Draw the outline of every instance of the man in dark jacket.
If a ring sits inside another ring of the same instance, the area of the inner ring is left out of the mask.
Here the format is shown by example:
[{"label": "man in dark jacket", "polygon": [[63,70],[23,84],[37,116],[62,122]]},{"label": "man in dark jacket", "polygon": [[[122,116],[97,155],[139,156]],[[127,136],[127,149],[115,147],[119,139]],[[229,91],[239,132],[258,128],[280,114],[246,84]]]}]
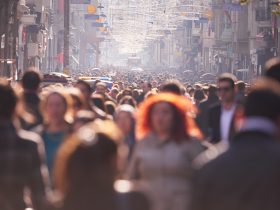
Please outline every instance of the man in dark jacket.
[{"label": "man in dark jacket", "polygon": [[218,78],[217,85],[218,96],[219,96],[221,102],[213,106],[209,109],[208,116],[209,135],[212,143],[216,143],[223,142],[227,144],[231,141],[233,136],[235,132],[234,122],[234,118],[236,109],[236,100],[235,102],[236,97],[235,84],[236,79],[234,75],[228,73],[224,73]]},{"label": "man in dark jacket", "polygon": [[275,82],[262,80],[248,96],[245,108],[245,116],[244,124],[240,132],[236,137],[227,151],[201,168],[198,172],[194,182],[194,186],[192,196],[192,210],[262,210],[266,209],[275,210],[280,209],[279,195],[280,193],[280,144],[279,139],[280,135],[280,86]]},{"label": "man in dark jacket", "polygon": [[30,196],[32,203],[32,207],[36,210],[42,210],[47,209],[48,203],[45,188],[47,180],[47,173],[46,168],[43,162],[44,154],[44,149],[40,137],[33,133],[16,129],[12,121],[17,101],[15,93],[10,86],[6,82],[1,80],[0,83],[0,210],[23,210],[29,207],[25,202],[24,198],[26,189],[30,192]]}]

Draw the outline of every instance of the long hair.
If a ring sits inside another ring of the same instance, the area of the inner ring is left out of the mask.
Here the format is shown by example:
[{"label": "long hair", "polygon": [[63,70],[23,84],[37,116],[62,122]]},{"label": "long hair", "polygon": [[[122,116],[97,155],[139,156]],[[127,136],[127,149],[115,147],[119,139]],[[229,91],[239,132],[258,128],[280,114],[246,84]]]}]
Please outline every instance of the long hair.
[{"label": "long hair", "polygon": [[[59,150],[56,157],[54,175],[55,179],[54,180],[56,189],[64,194],[68,193],[79,192],[83,193],[85,189],[83,190],[84,185],[80,183],[85,183],[89,186],[97,185],[98,180],[100,173],[97,172],[111,172],[110,168],[109,159],[115,155],[117,155],[117,147],[120,143],[123,137],[120,131],[114,123],[110,121],[105,121],[98,120],[83,127],[67,139],[63,144]],[[99,183],[98,187],[102,188],[102,183]],[[94,187],[91,191],[95,192]],[[107,175],[113,176],[111,173]]]},{"label": "long hair", "polygon": [[199,139],[201,139],[202,135],[200,131],[196,125],[193,118],[197,111],[193,104],[183,96],[179,96],[171,93],[160,93],[160,94],[153,96],[149,98],[140,105],[137,115],[136,134],[137,139],[140,140],[144,138],[152,132],[151,118],[151,114],[153,109],[155,105],[161,102],[165,102],[171,105],[173,112],[174,116],[173,117],[174,121],[172,124],[174,125],[172,131],[171,136],[174,140],[179,142],[183,140],[186,140],[192,137]]}]

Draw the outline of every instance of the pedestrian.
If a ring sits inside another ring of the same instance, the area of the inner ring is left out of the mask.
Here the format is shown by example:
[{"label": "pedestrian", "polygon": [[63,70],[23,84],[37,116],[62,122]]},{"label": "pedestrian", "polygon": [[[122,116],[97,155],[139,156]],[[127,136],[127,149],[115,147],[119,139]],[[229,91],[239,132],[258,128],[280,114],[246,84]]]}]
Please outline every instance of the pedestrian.
[{"label": "pedestrian", "polygon": [[[48,183],[48,174],[44,159],[44,148],[42,140],[39,136],[34,133],[21,130],[15,126],[14,119],[16,113],[17,99],[16,95],[12,88],[9,86],[8,82],[1,79],[0,82],[0,210],[24,210],[31,206],[36,210],[46,210],[49,205],[47,193],[46,191]],[[26,203],[25,195],[26,190],[29,190],[30,199],[32,203]]]},{"label": "pedestrian", "polygon": [[245,107],[245,117],[243,125],[240,132],[234,138],[228,150],[202,167],[195,176],[192,197],[192,210],[247,210],[252,209],[256,210],[271,209],[280,209],[279,197],[280,191],[280,183],[279,179],[280,173],[280,146],[279,142],[280,136],[280,128],[279,124],[280,114],[280,85],[272,80],[267,80],[261,79],[249,94],[247,100]]},{"label": "pedestrian", "polygon": [[39,72],[39,71],[34,68],[29,68],[24,74],[21,81],[21,84],[23,88],[23,96],[22,94],[23,104],[24,110],[32,116],[32,123],[29,123],[23,120],[22,123],[22,128],[26,130],[31,130],[40,132],[38,131],[42,128],[40,128],[43,124],[43,117],[41,111],[41,100],[39,95],[39,91],[41,80],[42,82],[42,77]]},{"label": "pedestrian", "polygon": [[46,153],[46,158],[48,169],[52,175],[54,161],[57,151],[60,146],[64,140],[71,130],[71,126],[69,120],[66,118],[69,114],[69,109],[70,99],[68,95],[62,90],[58,91],[52,91],[48,93],[45,99],[44,104],[44,109],[45,121],[44,130],[42,134],[42,139],[43,137]]},{"label": "pedestrian", "polygon": [[218,95],[220,99],[220,103],[217,104],[210,108],[208,114],[209,120],[208,125],[210,138],[212,143],[217,143],[221,142],[227,144],[231,141],[235,133],[234,120],[235,113],[236,109],[236,98],[235,83],[236,79],[234,75],[227,73],[223,73],[225,74],[220,75],[217,82],[217,87]]},{"label": "pedestrian", "polygon": [[204,149],[197,139],[201,137],[199,129],[195,125],[194,121],[191,117],[194,111],[194,108],[190,101],[184,97],[169,93],[161,93],[147,99],[140,107],[137,116],[136,136],[140,139],[135,148],[127,173],[128,178],[142,184],[146,187],[146,194],[151,200],[153,210],[186,210],[188,205],[191,184],[190,180],[192,176],[193,170],[191,164],[192,160]]}]

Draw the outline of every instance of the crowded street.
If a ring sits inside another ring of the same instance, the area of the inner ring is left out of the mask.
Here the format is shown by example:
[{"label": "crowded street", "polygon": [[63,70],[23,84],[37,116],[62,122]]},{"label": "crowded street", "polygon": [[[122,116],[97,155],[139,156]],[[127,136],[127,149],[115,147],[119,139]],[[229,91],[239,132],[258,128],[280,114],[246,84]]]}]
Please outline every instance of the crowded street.
[{"label": "crowded street", "polygon": [[102,0],[0,0],[0,210],[280,210],[279,196],[280,192],[280,43],[280,1],[260,0]]}]

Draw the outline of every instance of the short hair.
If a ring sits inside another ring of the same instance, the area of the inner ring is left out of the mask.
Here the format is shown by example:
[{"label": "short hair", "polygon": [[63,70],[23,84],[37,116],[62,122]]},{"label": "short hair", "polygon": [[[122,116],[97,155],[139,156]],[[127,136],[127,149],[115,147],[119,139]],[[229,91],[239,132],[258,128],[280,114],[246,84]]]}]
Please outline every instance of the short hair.
[{"label": "short hair", "polygon": [[81,85],[85,86],[89,93],[91,93],[91,88],[90,84],[83,80],[78,80],[76,83],[76,85]]},{"label": "short hair", "polygon": [[216,93],[217,89],[215,85],[210,85],[208,91],[210,96],[211,95],[216,95]]},{"label": "short hair", "polygon": [[203,90],[199,89],[197,90],[195,90],[194,95],[194,99],[199,100],[197,101],[201,101],[206,98],[204,93]]},{"label": "short hair", "polygon": [[280,82],[280,58],[273,58],[269,60],[268,60],[265,65],[265,76],[276,80],[279,82]]},{"label": "short hair", "polygon": [[38,90],[39,87],[42,80],[42,76],[40,75],[39,71],[34,68],[29,68],[24,74],[21,81],[22,85],[25,90],[30,90],[34,91]]},{"label": "short hair", "polygon": [[237,86],[238,91],[240,91],[244,92],[246,88],[246,86],[245,82],[241,81],[237,81],[236,84],[236,88]]},{"label": "short hair", "polygon": [[4,119],[7,120],[11,119],[15,111],[17,102],[17,98],[15,93],[11,86],[9,84],[5,79],[0,79],[0,119]]},{"label": "short hair", "polygon": [[162,85],[161,90],[163,92],[168,92],[173,93],[177,95],[181,95],[182,93],[182,89],[181,91],[182,86],[180,82],[176,80],[169,80],[171,81],[167,81]]},{"label": "short hair", "polygon": [[280,86],[278,83],[271,79],[260,79],[255,85],[252,89],[253,90],[249,93],[247,98],[247,102],[245,106],[245,116],[250,117],[250,116],[267,118],[275,122],[280,115]]},{"label": "short hair", "polygon": [[235,83],[237,80],[235,76],[233,74],[229,73],[225,73],[221,74],[218,78],[218,82],[229,82],[232,88],[236,87],[235,86]]}]

